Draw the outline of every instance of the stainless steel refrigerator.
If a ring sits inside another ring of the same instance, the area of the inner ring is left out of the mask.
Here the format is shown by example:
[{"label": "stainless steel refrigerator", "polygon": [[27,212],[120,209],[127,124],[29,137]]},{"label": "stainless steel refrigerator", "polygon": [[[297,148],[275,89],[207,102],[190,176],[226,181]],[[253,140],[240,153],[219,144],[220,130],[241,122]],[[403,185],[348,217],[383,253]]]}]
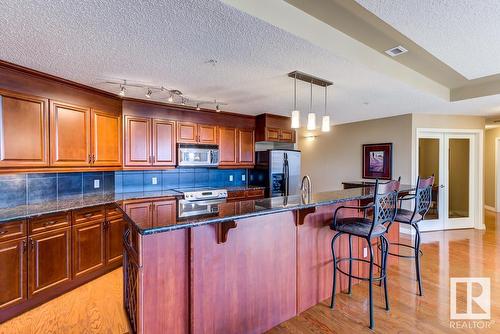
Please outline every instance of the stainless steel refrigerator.
[{"label": "stainless steel refrigerator", "polygon": [[256,164],[255,168],[249,171],[249,186],[262,186],[266,188],[266,196],[272,197],[294,195],[299,194],[300,190],[301,162],[301,152],[294,150],[284,150],[274,149],[272,150],[256,152]]}]

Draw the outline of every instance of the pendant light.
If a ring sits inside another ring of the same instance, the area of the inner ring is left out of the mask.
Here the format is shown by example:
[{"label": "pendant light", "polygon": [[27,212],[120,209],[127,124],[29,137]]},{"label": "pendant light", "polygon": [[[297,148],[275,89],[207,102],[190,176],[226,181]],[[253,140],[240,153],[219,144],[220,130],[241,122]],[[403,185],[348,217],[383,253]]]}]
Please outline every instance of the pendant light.
[{"label": "pendant light", "polygon": [[316,128],[316,117],[315,113],[312,112],[313,94],[313,82],[311,79],[310,86],[310,109],[308,114],[307,129],[308,130],[315,130]]},{"label": "pendant light", "polygon": [[321,131],[324,132],[329,132],[330,130],[330,117],[331,116],[327,115],[327,86],[325,86],[325,93],[324,110],[324,114],[322,118],[322,122]]},{"label": "pendant light", "polygon": [[291,128],[294,129],[300,128],[300,112],[297,108],[297,86],[296,79],[297,81],[296,74],[295,73],[294,80],[294,106],[291,114],[292,118],[291,123]]}]

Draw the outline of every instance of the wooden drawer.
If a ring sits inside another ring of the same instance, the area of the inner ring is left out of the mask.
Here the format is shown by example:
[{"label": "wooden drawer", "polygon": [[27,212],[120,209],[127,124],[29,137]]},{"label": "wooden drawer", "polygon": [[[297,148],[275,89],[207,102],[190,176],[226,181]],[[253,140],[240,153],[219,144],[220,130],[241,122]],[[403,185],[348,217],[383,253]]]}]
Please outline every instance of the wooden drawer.
[{"label": "wooden drawer", "polygon": [[30,235],[48,231],[56,229],[70,226],[71,218],[71,212],[63,212],[65,213],[50,214],[35,218],[31,218],[29,222],[29,231]]},{"label": "wooden drawer", "polygon": [[26,236],[26,225],[25,220],[21,220],[19,221],[15,221],[4,223],[0,223],[0,241],[5,241]]},{"label": "wooden drawer", "polygon": [[105,211],[103,206],[95,206],[97,207],[93,207],[76,210],[73,211],[73,224],[76,225],[83,223],[85,223],[91,221],[103,221],[105,217]]},{"label": "wooden drawer", "polygon": [[246,197],[249,198],[260,198],[264,197],[264,189],[250,189],[246,191]]},{"label": "wooden drawer", "polygon": [[244,199],[246,195],[244,190],[237,190],[235,191],[228,191],[228,196],[227,198],[228,200],[233,199]]},{"label": "wooden drawer", "polygon": [[109,221],[116,219],[124,218],[123,217],[123,213],[117,206],[113,205],[111,207],[111,205],[106,207],[106,220]]}]

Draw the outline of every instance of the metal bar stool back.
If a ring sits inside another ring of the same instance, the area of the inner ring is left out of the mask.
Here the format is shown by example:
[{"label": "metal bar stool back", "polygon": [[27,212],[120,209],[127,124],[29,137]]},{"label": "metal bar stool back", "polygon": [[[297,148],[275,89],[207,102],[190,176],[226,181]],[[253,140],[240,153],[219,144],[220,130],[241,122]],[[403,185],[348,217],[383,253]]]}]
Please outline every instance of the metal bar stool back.
[{"label": "metal bar stool back", "polygon": [[[374,188],[373,202],[365,206],[341,206],[336,209],[333,217],[333,221],[330,227],[333,230],[338,232],[332,239],[331,247],[334,267],[333,278],[331,303],[330,307],[334,308],[336,285],[336,280],[337,272],[348,276],[349,282],[348,293],[351,293],[352,282],[352,278],[369,281],[370,328],[374,329],[373,306],[373,281],[383,281],[386,307],[384,308],[389,311],[389,305],[386,275],[386,266],[389,243],[385,235],[387,230],[384,224],[393,222],[397,213],[398,194],[400,184],[399,180],[381,183],[377,179]],[[364,259],[352,257],[352,236],[362,238],[366,240],[370,254],[370,261]],[[336,259],[335,250],[335,242],[342,234],[347,234],[349,238],[349,257]],[[369,264],[369,277],[360,277],[352,274],[352,261],[364,262]],[[380,264],[374,263],[374,254],[372,244],[374,238],[379,238],[382,245],[382,255]],[[363,217],[340,217],[339,213],[345,209],[356,209],[364,211]],[[340,268],[339,263],[349,261],[349,271],[345,272]],[[380,276],[373,278],[373,271],[374,265],[380,269]],[[374,211],[371,219],[367,218],[366,211],[371,209]]]}]

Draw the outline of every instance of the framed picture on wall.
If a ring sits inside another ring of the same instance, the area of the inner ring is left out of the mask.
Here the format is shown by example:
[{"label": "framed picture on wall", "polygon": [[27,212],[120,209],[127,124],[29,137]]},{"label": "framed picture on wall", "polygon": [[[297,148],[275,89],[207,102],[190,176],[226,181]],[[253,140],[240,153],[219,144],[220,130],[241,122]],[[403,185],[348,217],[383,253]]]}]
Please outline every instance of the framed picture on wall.
[{"label": "framed picture on wall", "polygon": [[362,146],[363,156],[363,165],[362,178],[367,179],[378,179],[390,180],[392,177],[392,143],[382,143],[380,144],[365,144]]}]

